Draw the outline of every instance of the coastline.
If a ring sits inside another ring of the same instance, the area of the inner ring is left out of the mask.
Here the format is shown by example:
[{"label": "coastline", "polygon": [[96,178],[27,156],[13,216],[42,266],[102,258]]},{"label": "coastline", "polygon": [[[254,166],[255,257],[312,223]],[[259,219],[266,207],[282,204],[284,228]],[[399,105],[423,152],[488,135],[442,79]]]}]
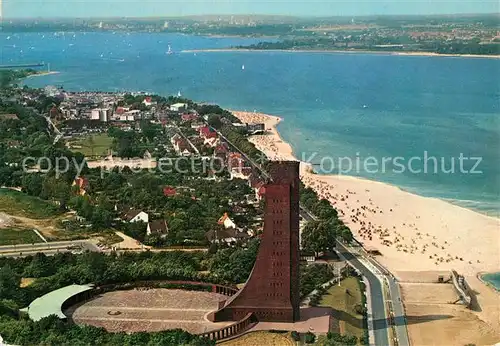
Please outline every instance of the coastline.
[{"label": "coastline", "polygon": [[[500,245],[498,241],[500,225],[500,220],[437,198],[420,196],[386,183],[351,176],[323,175],[314,173],[310,165],[301,161],[301,178],[305,185],[314,189],[320,197],[327,199],[338,211],[341,218],[365,248],[380,252],[376,259],[385,266],[398,278],[418,277],[420,273],[439,272],[455,270],[466,277],[467,281],[478,294],[477,298],[482,310],[477,316],[486,322],[500,334],[500,307],[498,307],[499,294],[481,282],[477,275],[481,273],[500,272]],[[277,125],[284,120],[280,117],[259,113],[232,111],[235,116],[243,122],[252,123],[265,123],[267,134],[251,136],[250,141],[271,159],[282,160],[297,160],[291,145],[284,141],[277,129]]]},{"label": "coastline", "polygon": [[463,54],[441,54],[429,52],[409,52],[387,51],[356,50],[318,50],[310,49],[312,50],[302,49],[298,50],[278,49],[259,49],[237,48],[222,48],[220,49],[208,49],[186,50],[181,51],[181,53],[201,53],[232,52],[273,52],[296,53],[319,53],[324,54],[328,53],[335,54],[373,54],[380,55],[403,56],[439,57],[473,58],[500,59],[500,55],[485,55]]},{"label": "coastline", "polygon": [[42,72],[30,75],[25,78],[28,78],[44,76],[59,74],[61,72],[55,71],[52,71],[48,72]]},{"label": "coastline", "polygon": [[492,290],[497,292],[500,293],[500,287],[495,286],[495,285],[483,277],[488,276],[496,275],[499,276],[500,274],[500,272],[481,272],[477,274],[477,278],[486,286],[487,286],[492,289]]}]

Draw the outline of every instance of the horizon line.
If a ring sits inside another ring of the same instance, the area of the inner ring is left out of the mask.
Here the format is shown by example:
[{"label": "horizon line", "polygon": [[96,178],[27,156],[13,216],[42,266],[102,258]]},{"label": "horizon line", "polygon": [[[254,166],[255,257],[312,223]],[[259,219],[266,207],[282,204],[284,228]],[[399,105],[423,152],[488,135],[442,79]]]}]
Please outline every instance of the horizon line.
[{"label": "horizon line", "polygon": [[59,20],[96,19],[175,19],[199,17],[229,17],[233,16],[258,17],[273,17],[277,18],[281,17],[293,19],[316,19],[343,18],[362,18],[385,17],[439,17],[462,16],[500,16],[500,12],[479,12],[475,13],[459,12],[457,13],[427,14],[378,14],[356,15],[328,15],[324,16],[314,15],[298,15],[276,14],[197,14],[173,16],[91,16],[73,17],[69,16],[39,17],[8,17],[4,16],[0,17],[0,21],[11,20],[52,20],[56,19]]}]

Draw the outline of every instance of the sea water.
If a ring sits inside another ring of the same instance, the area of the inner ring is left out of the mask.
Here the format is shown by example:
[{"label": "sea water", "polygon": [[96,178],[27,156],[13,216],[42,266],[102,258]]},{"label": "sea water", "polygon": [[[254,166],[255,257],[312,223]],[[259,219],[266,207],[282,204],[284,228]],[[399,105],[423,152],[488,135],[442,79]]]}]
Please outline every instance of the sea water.
[{"label": "sea water", "polygon": [[[216,48],[255,43],[257,39],[213,38],[167,34],[133,33],[84,33],[70,34],[26,33],[0,36],[2,47],[1,64],[48,61],[59,74],[25,80],[29,86],[62,85],[66,90],[143,91],[172,95],[180,91],[183,96],[200,101],[218,103],[224,107],[239,110],[258,111],[281,116],[285,120],[277,127],[284,139],[291,143],[298,159],[309,159],[323,173],[339,173],[339,160],[355,162],[359,158],[361,165],[343,173],[389,183],[420,195],[436,197],[498,217],[500,190],[500,103],[500,86],[498,81],[500,59],[354,54],[272,52],[182,52],[183,50]],[[403,158],[405,172],[393,163],[396,157]],[[364,167],[363,161],[378,160],[377,166]],[[389,159],[384,168],[380,165],[383,159]],[[423,158],[430,160],[426,171]],[[460,157],[467,158],[460,169]],[[175,54],[167,54],[169,44]],[[437,159],[437,171],[433,159]]]},{"label": "sea water", "polygon": [[486,274],[482,275],[482,279],[492,285],[496,290],[500,291],[500,272],[496,273],[494,273]]}]

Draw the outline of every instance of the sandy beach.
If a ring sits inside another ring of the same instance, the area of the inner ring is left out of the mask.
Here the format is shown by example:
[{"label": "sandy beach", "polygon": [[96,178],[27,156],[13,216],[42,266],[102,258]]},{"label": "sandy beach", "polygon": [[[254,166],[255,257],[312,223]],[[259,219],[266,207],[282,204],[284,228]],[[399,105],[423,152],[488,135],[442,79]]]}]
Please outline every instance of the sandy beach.
[{"label": "sandy beach", "polygon": [[27,76],[26,78],[40,77],[43,76],[59,74],[61,72],[55,71],[47,71],[45,72],[41,72]]},{"label": "sandy beach", "polygon": [[450,57],[473,58],[500,59],[500,55],[458,54],[443,54],[428,52],[411,52],[389,51],[352,50],[336,50],[300,49],[259,49],[237,48],[216,48],[214,49],[207,49],[185,50],[181,51],[181,53],[204,53],[227,52],[268,52],[303,53],[320,53],[343,54],[367,54],[386,55],[409,56],[441,57]]},{"label": "sandy beach", "polygon": [[[480,282],[476,276],[479,272],[500,272],[500,220],[457,206],[436,198],[428,198],[409,193],[391,185],[370,180],[346,176],[314,174],[306,163],[301,163],[301,178],[306,185],[313,188],[320,196],[329,200],[337,209],[343,220],[351,229],[357,240],[363,243],[366,248],[379,251],[381,255],[375,257],[397,277],[399,272],[405,276],[410,272],[418,277],[418,272],[447,271],[454,269],[465,276],[472,288],[478,292],[478,300],[482,310],[480,317],[489,322],[500,335],[500,296],[491,288]],[[282,160],[296,160],[292,147],[281,138],[276,128],[281,118],[260,113],[240,112],[233,112],[244,123],[265,123],[267,131],[265,135],[252,136],[251,141],[271,159]]]}]

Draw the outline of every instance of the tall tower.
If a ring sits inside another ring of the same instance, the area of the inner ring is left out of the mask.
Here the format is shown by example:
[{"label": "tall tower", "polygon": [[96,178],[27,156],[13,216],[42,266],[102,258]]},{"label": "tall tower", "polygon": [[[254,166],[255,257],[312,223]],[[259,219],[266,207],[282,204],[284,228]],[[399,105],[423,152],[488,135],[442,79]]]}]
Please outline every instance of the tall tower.
[{"label": "tall tower", "polygon": [[292,322],[300,320],[299,265],[299,162],[285,161],[287,162],[272,162],[270,169],[270,181],[265,186],[265,205],[264,230],[255,265],[244,287],[236,294],[227,300],[223,307],[209,316],[212,321],[236,321],[245,317],[248,313],[253,312],[259,321],[286,322]]}]

